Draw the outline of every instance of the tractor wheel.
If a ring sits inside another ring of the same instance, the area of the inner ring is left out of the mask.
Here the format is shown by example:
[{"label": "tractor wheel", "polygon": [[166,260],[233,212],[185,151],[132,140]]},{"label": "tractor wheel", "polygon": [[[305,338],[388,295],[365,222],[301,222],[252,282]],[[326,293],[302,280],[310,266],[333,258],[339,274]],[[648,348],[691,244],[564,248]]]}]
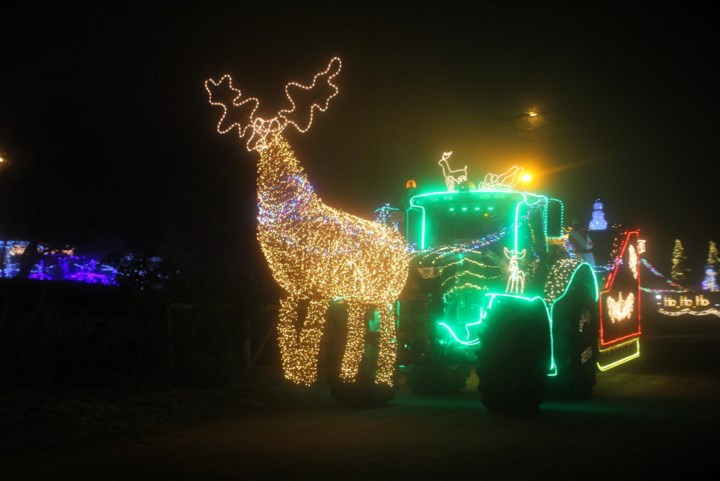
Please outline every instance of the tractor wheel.
[{"label": "tractor wheel", "polygon": [[456,394],[466,386],[467,379],[470,374],[470,370],[468,366],[464,364],[440,365],[442,364],[413,364],[406,375],[406,380],[407,384],[415,394],[434,395],[441,395]]},{"label": "tractor wheel", "polygon": [[584,286],[579,286],[570,290],[553,308],[553,322],[554,356],[557,368],[557,375],[549,379],[549,393],[555,397],[574,399],[585,399],[591,396],[596,379],[596,364],[598,352],[598,331],[597,306]]},{"label": "tractor wheel", "polygon": [[498,413],[519,414],[536,413],[544,399],[545,382],[549,361],[549,329],[544,307],[534,302],[532,306],[518,305],[512,302],[503,305],[501,301],[499,306],[493,308],[488,318],[484,321],[477,370],[479,381],[478,388],[483,403],[489,411]]}]

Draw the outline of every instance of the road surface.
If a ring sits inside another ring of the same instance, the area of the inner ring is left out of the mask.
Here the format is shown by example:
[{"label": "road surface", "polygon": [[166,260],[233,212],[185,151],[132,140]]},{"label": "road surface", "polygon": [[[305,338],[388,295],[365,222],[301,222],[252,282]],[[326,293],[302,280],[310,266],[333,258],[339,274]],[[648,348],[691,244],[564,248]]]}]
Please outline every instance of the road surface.
[{"label": "road surface", "polygon": [[73,479],[78,480],[326,480],[541,480],[631,479],[636,481],[654,478],[710,479],[718,476],[720,409],[720,364],[717,359],[720,343],[720,318],[666,318],[646,322],[641,359],[599,375],[593,398],[579,402],[546,401],[538,415],[504,416],[489,414],[479,401],[473,377],[464,391],[452,397],[415,396],[402,384],[389,408],[354,410],[340,408],[327,396],[296,406],[247,412],[232,419],[189,425],[120,442],[57,447],[39,451],[16,453],[0,461],[0,481]]}]

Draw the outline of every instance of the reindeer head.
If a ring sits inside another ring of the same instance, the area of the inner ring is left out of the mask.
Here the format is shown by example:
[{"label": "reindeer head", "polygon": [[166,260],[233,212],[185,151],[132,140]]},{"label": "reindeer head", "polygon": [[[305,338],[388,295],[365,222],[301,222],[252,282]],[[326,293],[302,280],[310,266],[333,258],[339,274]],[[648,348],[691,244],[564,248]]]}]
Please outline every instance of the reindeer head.
[{"label": "reindeer head", "polygon": [[[230,75],[224,75],[217,81],[210,79],[204,81],[210,104],[222,107],[222,114],[217,126],[217,131],[222,134],[237,128],[238,137],[246,139],[247,150],[265,150],[273,136],[280,135],[289,124],[303,134],[311,127],[315,109],[325,112],[331,99],[338,93],[338,87],[332,82],[341,70],[341,60],[335,56],[330,61],[326,69],[315,75],[311,83],[307,85],[292,82],[285,85],[285,94],[290,106],[279,111],[275,117],[267,118],[258,116],[259,99],[252,97],[242,97],[241,91],[233,86]],[[300,93],[307,99],[298,105],[294,97]],[[221,100],[225,97],[231,100]]]}]

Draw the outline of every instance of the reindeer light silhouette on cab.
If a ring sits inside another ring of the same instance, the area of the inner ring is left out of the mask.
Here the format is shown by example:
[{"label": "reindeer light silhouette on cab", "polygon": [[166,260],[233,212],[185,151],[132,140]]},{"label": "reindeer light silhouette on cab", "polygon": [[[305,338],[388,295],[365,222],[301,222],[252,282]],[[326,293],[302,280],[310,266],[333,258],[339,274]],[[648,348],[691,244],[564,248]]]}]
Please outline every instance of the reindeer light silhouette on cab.
[{"label": "reindeer light silhouette on cab", "polygon": [[[328,309],[332,301],[343,301],[348,311],[348,333],[339,373],[340,381],[350,384],[356,382],[363,355],[367,326],[366,315],[372,308],[379,318],[379,353],[373,382],[377,385],[393,386],[396,352],[394,303],[407,281],[410,257],[403,237],[391,228],[327,206],[317,195],[283,133],[289,125],[303,134],[310,128],[315,111],[325,111],[338,90],[333,82],[341,69],[340,58],[332,58],[325,70],[315,75],[310,84],[288,83],[284,90],[290,105],[273,117],[265,118],[257,115],[259,102],[256,98],[242,96],[241,91],[233,86],[231,76],[225,75],[217,81],[210,79],[204,82],[211,104],[222,108],[222,115],[217,125],[218,133],[226,133],[235,130],[241,139],[245,139],[247,150],[258,152],[257,177],[257,239],[274,278],[286,293],[280,301],[278,332],[283,371],[286,378],[297,384],[309,385],[318,380],[318,358]],[[309,97],[320,98],[301,114],[292,95],[299,91]],[[219,96],[231,92],[231,101],[221,101]],[[301,319],[302,304],[308,306],[305,318]]]},{"label": "reindeer light silhouette on cab", "polygon": [[448,158],[452,155],[452,151],[448,152],[444,152],[442,157],[438,162],[442,169],[448,191],[455,191],[455,185],[466,183],[468,179],[467,174],[467,164],[463,169],[453,170],[449,167]]}]

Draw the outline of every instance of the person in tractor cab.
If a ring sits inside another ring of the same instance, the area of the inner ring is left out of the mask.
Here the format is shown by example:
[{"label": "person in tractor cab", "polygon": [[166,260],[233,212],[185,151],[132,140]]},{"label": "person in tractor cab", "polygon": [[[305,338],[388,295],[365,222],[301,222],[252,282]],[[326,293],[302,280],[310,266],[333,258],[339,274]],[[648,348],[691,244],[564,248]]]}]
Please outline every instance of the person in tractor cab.
[{"label": "person in tractor cab", "polygon": [[586,228],[582,226],[578,219],[573,219],[571,230],[569,234],[569,241],[578,258],[586,262],[592,266],[595,266],[595,260],[593,252],[593,243]]}]

